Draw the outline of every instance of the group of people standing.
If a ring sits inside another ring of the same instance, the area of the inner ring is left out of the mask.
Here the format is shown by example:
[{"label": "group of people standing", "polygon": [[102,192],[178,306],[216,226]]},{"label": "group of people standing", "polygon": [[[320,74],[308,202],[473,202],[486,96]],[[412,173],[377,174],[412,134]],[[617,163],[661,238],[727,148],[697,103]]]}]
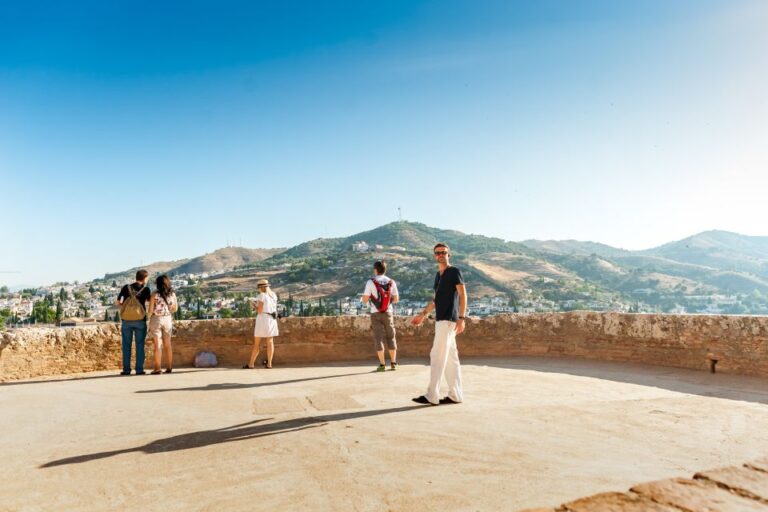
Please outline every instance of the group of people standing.
[{"label": "group of people standing", "polygon": [[[437,243],[432,250],[438,268],[434,281],[434,299],[410,323],[419,327],[431,312],[435,311],[435,330],[433,344],[430,354],[430,380],[425,394],[412,399],[416,403],[434,405],[463,402],[460,362],[455,337],[465,331],[466,326],[467,296],[462,273],[457,267],[450,265],[450,249],[446,243]],[[123,363],[122,375],[130,375],[132,340],[136,345],[136,375],[143,375],[144,349],[148,318],[150,337],[154,344],[154,374],[161,373],[162,352],[166,357],[166,373],[172,373],[172,319],[178,305],[169,277],[163,274],[156,279],[156,290],[150,293],[147,287],[148,271],[141,270],[136,273],[136,281],[122,288],[115,303],[120,307]],[[373,266],[373,277],[367,281],[362,296],[362,302],[370,307],[371,328],[376,353],[379,361],[378,372],[386,372],[385,346],[390,358],[390,370],[397,370],[397,345],[394,321],[394,306],[399,300],[397,283],[386,275],[387,265],[382,261],[376,261]],[[274,352],[274,337],[279,335],[277,307],[277,297],[265,278],[257,282],[259,293],[251,305],[257,312],[253,336],[253,346],[248,363],[243,365],[243,369],[253,369],[260,353],[261,342],[265,343],[267,356],[262,365],[271,369]],[[448,386],[448,394],[440,398],[438,389],[444,376]]]},{"label": "group of people standing", "polygon": [[[123,368],[120,375],[130,375],[132,348],[134,340],[136,348],[136,375],[146,374],[143,367],[145,358],[145,341],[148,333],[154,345],[154,368],[152,374],[161,374],[162,353],[165,352],[166,360],[165,373],[171,373],[173,368],[173,356],[171,340],[173,314],[178,310],[178,304],[170,279],[167,275],[161,275],[155,280],[156,290],[151,293],[147,285],[150,274],[145,270],[139,270],[136,274],[134,283],[123,286],[115,302],[121,313],[121,327]],[[146,323],[149,318],[149,327]]]}]

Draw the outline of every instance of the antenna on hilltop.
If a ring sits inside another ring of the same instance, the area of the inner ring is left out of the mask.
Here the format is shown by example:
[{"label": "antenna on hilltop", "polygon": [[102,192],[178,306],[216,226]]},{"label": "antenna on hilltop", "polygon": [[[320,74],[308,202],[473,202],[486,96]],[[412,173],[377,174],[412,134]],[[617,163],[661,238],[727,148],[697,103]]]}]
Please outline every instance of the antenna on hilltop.
[{"label": "antenna on hilltop", "polygon": [[401,207],[398,207],[398,220],[401,224],[403,221],[402,215],[402,211]]}]

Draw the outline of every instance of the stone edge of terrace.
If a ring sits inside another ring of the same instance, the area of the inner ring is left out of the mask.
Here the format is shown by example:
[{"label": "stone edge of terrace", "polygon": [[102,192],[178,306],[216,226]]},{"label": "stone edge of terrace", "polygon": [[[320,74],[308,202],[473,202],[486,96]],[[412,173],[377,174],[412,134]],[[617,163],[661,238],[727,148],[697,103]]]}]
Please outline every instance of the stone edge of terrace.
[{"label": "stone edge of terrace", "polygon": [[[664,315],[586,312],[515,314],[469,319],[466,332],[457,339],[461,357],[510,357],[523,356],[568,357],[673,367],[745,375],[768,376],[768,317],[743,316]],[[116,369],[120,366],[120,326],[113,323],[98,323],[94,325],[69,328],[44,327],[0,331],[0,382],[43,376]],[[292,317],[279,320],[280,336],[276,338],[276,365],[367,360],[374,356],[368,317],[335,317]],[[177,366],[191,366],[198,351],[216,352],[220,366],[238,366],[248,357],[252,340],[253,319],[178,321],[174,323],[174,361]],[[410,326],[408,318],[398,317],[396,321],[399,355],[405,358],[428,357],[433,335],[432,321],[421,327]],[[151,361],[152,353],[150,345],[146,357]]]},{"label": "stone edge of terrace", "polygon": [[635,485],[626,492],[607,492],[575,500],[553,508],[544,508],[526,509],[520,512],[604,512],[608,511],[645,512],[677,512],[689,510],[711,510],[714,503],[718,510],[749,511],[768,510],[768,456],[739,466],[734,466],[696,473],[692,478],[673,478]]}]

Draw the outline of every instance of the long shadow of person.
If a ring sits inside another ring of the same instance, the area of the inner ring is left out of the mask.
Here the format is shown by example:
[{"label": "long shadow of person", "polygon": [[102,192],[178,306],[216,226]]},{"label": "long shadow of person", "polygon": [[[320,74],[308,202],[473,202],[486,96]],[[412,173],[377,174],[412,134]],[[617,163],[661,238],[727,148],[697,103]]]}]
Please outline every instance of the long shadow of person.
[{"label": "long shadow of person", "polygon": [[87,454],[55,460],[41,465],[40,469],[87,462],[133,452],[142,452],[148,454],[167,452],[202,447],[217,444],[244,440],[299,431],[307,429],[320,427],[332,422],[407,411],[419,409],[425,409],[421,406],[405,406],[394,408],[351,412],[291,419],[265,424],[261,423],[273,418],[261,419],[223,428],[187,433],[153,441],[142,446],[125,449]]},{"label": "long shadow of person", "polygon": [[339,374],[315,377],[288,380],[271,382],[245,383],[229,383],[209,384],[205,386],[201,386],[181,388],[169,388],[161,389],[139,390],[135,392],[140,394],[147,393],[157,393],[179,391],[209,391],[252,388],[279,385],[301,382],[336,378],[368,374],[372,372],[358,372],[354,373]]}]

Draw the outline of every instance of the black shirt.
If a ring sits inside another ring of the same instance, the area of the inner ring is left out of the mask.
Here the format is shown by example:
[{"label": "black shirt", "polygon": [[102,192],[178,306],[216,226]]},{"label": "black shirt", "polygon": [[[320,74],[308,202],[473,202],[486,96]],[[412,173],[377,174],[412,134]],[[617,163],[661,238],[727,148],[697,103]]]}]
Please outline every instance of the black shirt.
[{"label": "black shirt", "polygon": [[434,284],[435,296],[434,300],[436,316],[436,321],[447,320],[457,322],[459,314],[459,299],[456,287],[464,284],[462,273],[457,267],[449,266],[442,274],[438,271],[436,275]]},{"label": "black shirt", "polygon": [[128,286],[131,286],[135,295],[146,311],[147,309],[147,303],[150,298],[151,292],[148,286],[142,285],[134,282],[132,284],[123,286],[118,296],[118,301],[122,303],[131,295],[128,289]]}]

